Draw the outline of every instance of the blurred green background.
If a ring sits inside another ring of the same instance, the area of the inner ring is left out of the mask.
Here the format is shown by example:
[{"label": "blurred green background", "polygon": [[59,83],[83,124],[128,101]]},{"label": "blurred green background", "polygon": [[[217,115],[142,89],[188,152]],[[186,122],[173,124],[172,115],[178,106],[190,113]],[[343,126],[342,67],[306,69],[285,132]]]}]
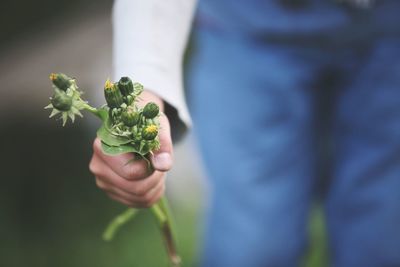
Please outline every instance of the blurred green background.
[{"label": "blurred green background", "polygon": [[[107,243],[101,240],[101,233],[109,221],[120,212],[124,210],[123,206],[111,201],[97,188],[87,166],[91,155],[91,146],[98,122],[89,117],[62,128],[60,121],[48,120],[48,111],[43,110],[51,93],[48,73],[61,71],[78,78],[79,85],[87,92],[87,98],[98,105],[102,103],[101,89],[104,80],[112,75],[111,16],[112,1],[84,1],[80,0],[58,1],[43,0],[37,1],[2,1],[3,9],[0,26],[0,72],[1,92],[0,119],[1,161],[0,210],[0,266],[11,267],[81,266],[150,267],[168,266],[156,225],[147,212],[143,212],[131,223],[122,229],[113,242]],[[179,244],[185,267],[197,266],[201,236],[206,183],[190,133],[176,148],[176,163],[168,178],[168,194],[176,217],[179,239]],[[326,267],[327,259],[322,212],[316,207],[312,213],[310,228],[311,243],[303,266]]]}]

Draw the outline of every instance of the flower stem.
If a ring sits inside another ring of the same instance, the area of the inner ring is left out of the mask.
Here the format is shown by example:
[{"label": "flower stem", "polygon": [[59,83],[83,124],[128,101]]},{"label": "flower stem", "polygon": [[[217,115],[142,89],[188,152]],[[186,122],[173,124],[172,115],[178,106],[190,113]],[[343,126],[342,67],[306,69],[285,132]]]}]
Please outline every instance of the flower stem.
[{"label": "flower stem", "polygon": [[154,216],[156,217],[157,221],[160,225],[161,226],[168,221],[164,213],[159,204],[160,203],[156,203],[150,208]]},{"label": "flower stem", "polygon": [[159,225],[167,252],[169,258],[171,263],[175,267],[179,267],[181,263],[181,259],[179,256],[177,251],[175,233],[172,220],[171,213],[169,209],[166,197],[162,197],[161,199],[150,208]]},{"label": "flower stem", "polygon": [[86,103],[84,103],[83,107],[85,110],[90,112],[98,117],[100,117],[98,109],[95,108]]},{"label": "flower stem", "polygon": [[172,233],[175,241],[176,240],[177,240],[176,236],[175,223],[173,219],[172,213],[170,209],[170,207],[168,201],[166,197],[162,197],[159,201],[159,204],[161,208],[164,212],[166,216],[167,221],[168,221],[171,226]]},{"label": "flower stem", "polygon": [[116,233],[119,229],[122,226],[134,217],[138,211],[138,210],[130,208],[125,211],[113,219],[107,227],[102,236],[103,240],[107,241],[111,241],[114,237]]}]

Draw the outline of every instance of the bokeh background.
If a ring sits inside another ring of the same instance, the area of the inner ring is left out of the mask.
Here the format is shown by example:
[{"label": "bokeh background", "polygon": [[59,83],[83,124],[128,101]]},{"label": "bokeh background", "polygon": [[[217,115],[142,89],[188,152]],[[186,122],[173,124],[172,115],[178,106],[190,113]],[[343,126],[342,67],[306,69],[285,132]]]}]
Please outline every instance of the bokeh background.
[{"label": "bokeh background", "polygon": [[[88,169],[92,142],[98,122],[90,116],[80,119],[74,124],[61,127],[61,122],[48,119],[48,110],[43,110],[52,91],[48,77],[50,72],[64,72],[78,79],[79,85],[87,94],[86,98],[96,105],[102,104],[102,87],[105,79],[112,76],[112,63],[111,0],[86,1],[80,0],[57,1],[45,0],[32,1],[24,0],[3,0],[0,21],[0,140],[1,145],[0,224],[0,265],[5,267],[88,266],[104,267],[141,266],[152,267],[167,266],[165,253],[155,224],[147,212],[142,212],[135,221],[124,227],[112,243],[103,242],[100,235],[110,219],[123,210],[123,206],[108,199],[95,185],[94,180]],[[176,145],[175,155],[176,163],[169,175],[167,194],[171,201],[179,233],[179,244],[185,267],[197,266],[201,241],[203,211],[207,201],[207,182],[205,173],[202,169],[193,136],[190,132],[182,142]],[[325,266],[328,258],[325,245],[324,226],[320,210],[316,207],[310,220],[311,247],[304,260],[304,266]]]}]

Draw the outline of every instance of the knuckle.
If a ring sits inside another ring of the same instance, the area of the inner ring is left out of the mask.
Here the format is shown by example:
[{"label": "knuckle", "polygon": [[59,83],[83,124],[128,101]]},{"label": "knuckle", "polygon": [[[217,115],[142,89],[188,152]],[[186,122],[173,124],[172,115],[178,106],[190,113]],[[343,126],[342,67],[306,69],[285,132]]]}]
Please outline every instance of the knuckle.
[{"label": "knuckle", "polygon": [[95,182],[97,187],[103,190],[105,189],[105,185],[100,179],[96,177]]},{"label": "knuckle", "polygon": [[147,189],[145,187],[141,186],[137,186],[132,190],[134,194],[138,196],[142,196],[145,197],[147,192]]},{"label": "knuckle", "polygon": [[137,200],[134,195],[126,194],[124,194],[124,198],[131,204],[137,203],[136,202]]},{"label": "knuckle", "polygon": [[134,179],[138,179],[143,177],[144,175],[145,177],[146,172],[143,168],[134,164],[130,164],[125,167],[125,173],[127,178]]},{"label": "knuckle", "polygon": [[132,167],[128,168],[127,168],[126,172],[125,170],[126,178],[131,179],[137,179],[138,175],[138,173],[136,169]]},{"label": "knuckle", "polygon": [[149,195],[151,194],[147,194],[143,196],[143,202],[146,204],[151,204],[152,200],[153,200],[153,196]]},{"label": "knuckle", "polygon": [[98,169],[99,171],[97,164],[95,163],[94,156],[93,156],[89,164],[89,169],[92,174],[94,174],[98,173]]},{"label": "knuckle", "polygon": [[94,152],[97,153],[100,151],[100,140],[99,142],[98,138],[95,138],[93,142],[92,147]]},{"label": "knuckle", "polygon": [[160,199],[161,195],[160,191],[159,193],[158,191],[155,195],[150,194],[144,195],[142,201],[144,206],[145,205],[146,207],[150,207]]},{"label": "knuckle", "polygon": [[137,174],[137,169],[132,165],[134,164],[129,164],[126,166],[124,166],[123,171],[124,169],[124,173],[127,179],[128,178],[132,179],[136,178]]}]

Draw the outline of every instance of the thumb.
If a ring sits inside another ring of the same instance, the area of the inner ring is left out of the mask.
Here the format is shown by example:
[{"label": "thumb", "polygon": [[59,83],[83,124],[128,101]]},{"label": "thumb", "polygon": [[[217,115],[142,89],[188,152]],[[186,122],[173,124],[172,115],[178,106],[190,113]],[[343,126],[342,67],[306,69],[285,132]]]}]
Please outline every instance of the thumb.
[{"label": "thumb", "polygon": [[170,129],[169,121],[163,112],[159,118],[160,124],[159,135],[160,149],[154,152],[151,158],[152,164],[155,170],[162,171],[167,171],[172,168],[173,160],[173,148]]}]

